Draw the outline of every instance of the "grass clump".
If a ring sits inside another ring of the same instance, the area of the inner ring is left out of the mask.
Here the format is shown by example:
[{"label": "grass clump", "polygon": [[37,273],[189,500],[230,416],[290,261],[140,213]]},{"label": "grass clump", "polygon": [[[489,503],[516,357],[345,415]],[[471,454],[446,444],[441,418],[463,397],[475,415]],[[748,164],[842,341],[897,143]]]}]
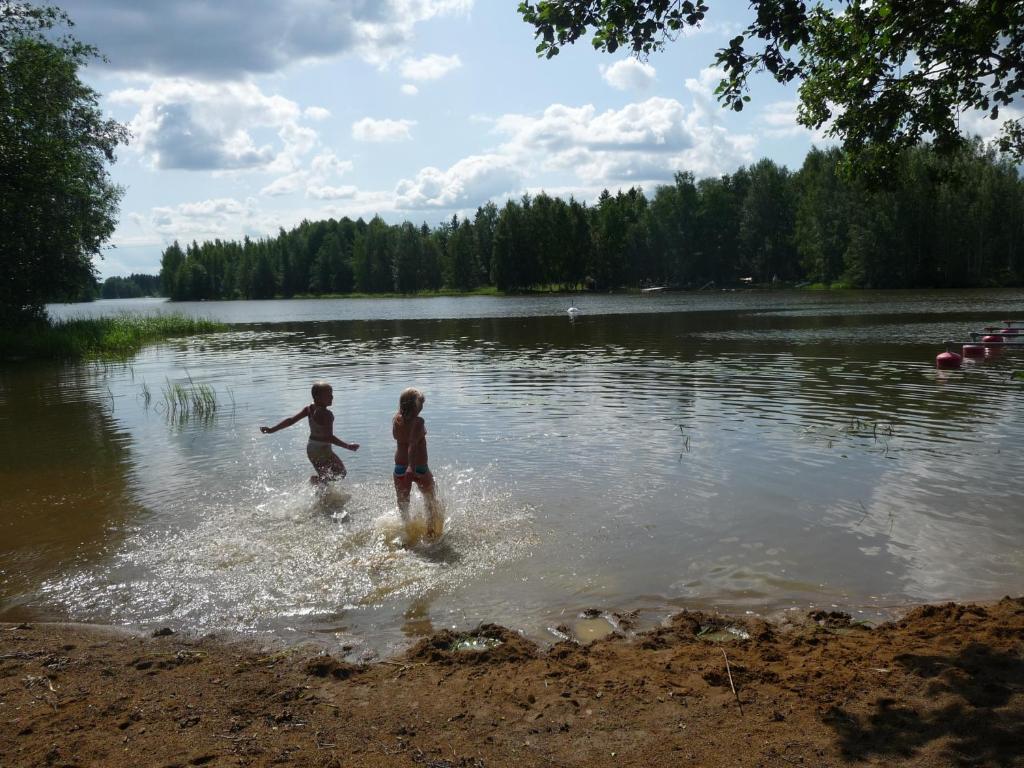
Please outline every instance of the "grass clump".
[{"label": "grass clump", "polygon": [[147,315],[125,313],[117,316],[53,321],[28,326],[17,330],[0,329],[0,359],[78,359],[90,357],[122,357],[130,355],[149,343],[173,337],[197,335],[225,330],[226,325],[207,319],[200,319],[179,314]]},{"label": "grass clump", "polygon": [[196,384],[189,375],[186,383],[167,381],[166,385],[163,390],[163,404],[169,416],[176,416],[185,419],[194,415],[202,417],[211,416],[216,412],[218,405],[216,395],[212,387],[207,384]]}]

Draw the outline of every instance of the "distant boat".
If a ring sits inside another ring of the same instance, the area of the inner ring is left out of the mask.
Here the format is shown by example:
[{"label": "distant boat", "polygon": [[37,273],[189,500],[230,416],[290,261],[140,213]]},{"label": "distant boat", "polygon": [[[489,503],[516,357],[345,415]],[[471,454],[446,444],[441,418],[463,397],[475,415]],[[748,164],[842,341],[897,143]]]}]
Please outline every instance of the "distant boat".
[{"label": "distant boat", "polygon": [[657,286],[651,287],[641,289],[641,293],[648,293],[659,292],[665,290],[665,286]]}]

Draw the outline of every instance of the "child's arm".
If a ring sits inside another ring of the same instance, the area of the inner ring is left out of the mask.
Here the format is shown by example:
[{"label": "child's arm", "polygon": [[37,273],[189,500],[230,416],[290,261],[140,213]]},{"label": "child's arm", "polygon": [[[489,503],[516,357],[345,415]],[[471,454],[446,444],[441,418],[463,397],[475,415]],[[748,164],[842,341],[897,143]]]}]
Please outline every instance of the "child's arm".
[{"label": "child's arm", "polygon": [[308,416],[308,412],[309,406],[305,406],[300,412],[293,416],[283,420],[273,427],[260,426],[260,431],[265,434],[269,434],[293,425],[302,419]]},{"label": "child's arm", "polygon": [[336,436],[332,434],[331,439],[332,444],[339,446],[339,447],[354,451],[358,450],[360,444],[352,443],[346,443]]}]

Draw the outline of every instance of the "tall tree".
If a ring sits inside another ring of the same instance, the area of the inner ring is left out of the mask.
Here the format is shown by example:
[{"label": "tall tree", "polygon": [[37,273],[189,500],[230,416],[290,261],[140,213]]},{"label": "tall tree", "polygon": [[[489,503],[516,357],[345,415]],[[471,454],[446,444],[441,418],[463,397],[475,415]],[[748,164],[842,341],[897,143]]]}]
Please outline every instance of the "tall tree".
[{"label": "tall tree", "polygon": [[449,257],[448,262],[450,271],[446,278],[446,283],[450,286],[463,291],[469,291],[476,287],[479,268],[476,259],[476,249],[474,239],[473,227],[468,219],[463,219],[456,229],[451,232],[447,247]]},{"label": "tall tree", "polygon": [[483,206],[478,208],[473,222],[478,264],[481,272],[478,277],[478,283],[484,284],[490,282],[490,269],[493,246],[494,233],[498,217],[498,208],[494,203],[489,201]]},{"label": "tall tree", "polygon": [[843,271],[843,254],[848,236],[850,215],[849,211],[851,191],[836,172],[842,157],[839,150],[822,151],[813,148],[805,158],[804,163],[796,178],[797,208],[796,212],[794,238],[803,269],[810,280],[828,285],[839,279]]},{"label": "tall tree", "polygon": [[174,242],[164,250],[161,259],[160,280],[164,294],[173,299],[177,297],[177,275],[185,259],[185,255],[178,242]]},{"label": "tall tree", "polygon": [[779,166],[769,159],[763,159],[749,169],[750,184],[743,202],[739,236],[745,265],[751,273],[764,283],[790,279],[795,276],[796,261],[792,242],[795,212],[790,174],[786,168]]},{"label": "tall tree", "polygon": [[395,291],[408,294],[414,293],[420,289],[420,272],[423,255],[423,239],[419,230],[411,222],[406,222],[400,227],[396,238],[393,267],[393,282]]},{"label": "tall tree", "polygon": [[66,15],[58,9],[0,0],[0,220],[5,224],[0,242],[0,324],[14,326],[44,317],[45,301],[72,297],[95,285],[96,269],[93,261],[114,230],[116,211],[123,191],[110,181],[107,164],[113,162],[116,146],[128,140],[126,127],[104,117],[98,105],[98,94],[79,80],[78,69],[98,56],[96,49],[66,36],[55,42],[47,32],[70,23]]}]

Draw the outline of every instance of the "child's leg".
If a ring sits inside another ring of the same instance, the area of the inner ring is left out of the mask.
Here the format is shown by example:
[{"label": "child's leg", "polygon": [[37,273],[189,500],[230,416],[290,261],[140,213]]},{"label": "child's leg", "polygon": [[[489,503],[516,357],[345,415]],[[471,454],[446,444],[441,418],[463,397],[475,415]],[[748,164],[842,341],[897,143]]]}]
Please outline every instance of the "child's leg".
[{"label": "child's leg", "polygon": [[430,538],[436,538],[440,536],[443,530],[443,511],[436,493],[436,489],[432,475],[429,471],[415,474],[413,478],[424,498],[427,515],[427,522],[426,535]]},{"label": "child's leg", "polygon": [[337,455],[332,452],[329,464],[328,471],[331,474],[335,477],[344,479],[347,475],[347,470],[342,460]]},{"label": "child's leg", "polygon": [[347,473],[346,469],[342,461],[334,452],[328,443],[310,440],[307,446],[307,456],[317,473],[315,478],[311,478],[311,482],[326,482],[345,477]]},{"label": "child's leg", "polygon": [[329,482],[337,479],[346,477],[347,471],[343,462],[337,455],[331,452],[329,456],[309,456],[310,460],[317,473],[315,477],[311,477],[311,482]]},{"label": "child's leg", "polygon": [[410,476],[404,474],[394,474],[393,477],[399,511],[403,521],[407,522],[409,519],[409,510],[412,481]]}]

